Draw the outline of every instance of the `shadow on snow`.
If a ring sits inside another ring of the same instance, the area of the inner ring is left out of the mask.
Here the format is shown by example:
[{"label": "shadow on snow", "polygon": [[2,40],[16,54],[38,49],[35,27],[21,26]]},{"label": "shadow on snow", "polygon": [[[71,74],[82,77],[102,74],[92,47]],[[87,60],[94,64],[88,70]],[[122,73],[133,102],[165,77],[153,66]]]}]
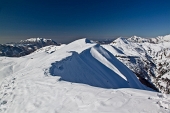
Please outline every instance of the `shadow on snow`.
[{"label": "shadow on snow", "polygon": [[134,74],[123,64],[113,56],[110,52],[98,45],[97,45],[93,48],[100,54],[119,70],[127,79],[128,80],[123,79],[121,76],[116,73],[111,69],[99,61],[94,57],[92,55],[91,50],[93,49],[87,49],[80,53],[80,54],[74,51],[70,51],[72,52],[72,55],[60,61],[56,61],[55,63],[52,63],[49,71],[52,76],[59,76],[61,77],[60,80],[76,83],[80,83],[87,84],[91,86],[99,87],[104,88],[131,88],[144,89],[143,87]]}]

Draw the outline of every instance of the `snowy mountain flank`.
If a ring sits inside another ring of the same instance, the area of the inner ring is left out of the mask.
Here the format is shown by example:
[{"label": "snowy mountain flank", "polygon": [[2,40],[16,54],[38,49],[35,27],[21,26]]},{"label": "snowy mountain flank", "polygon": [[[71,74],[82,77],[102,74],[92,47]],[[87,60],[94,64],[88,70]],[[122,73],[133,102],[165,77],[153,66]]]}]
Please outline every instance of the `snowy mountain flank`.
[{"label": "snowy mountain flank", "polygon": [[148,39],[135,36],[127,39],[123,38],[119,38],[114,41],[114,42],[110,44],[112,47],[110,50],[116,57],[130,69],[136,74],[141,81],[143,83],[154,89],[156,89],[156,88],[160,91],[166,93],[170,93],[170,77],[168,76],[169,74],[170,69],[169,65],[170,57],[170,35],[166,35],[168,36],[160,36],[156,38],[154,38]]},{"label": "snowy mountain flank", "polygon": [[32,38],[25,40],[21,40],[20,42],[16,43],[0,44],[0,56],[16,57],[24,56],[29,54],[40,48],[51,45],[61,45],[59,44],[54,41],[50,39],[36,38]]},{"label": "snowy mountain flank", "polygon": [[[167,60],[169,56],[169,40],[160,41],[152,43],[148,41],[142,42],[135,39],[129,38],[130,39],[120,38],[109,44],[100,45],[94,41],[86,39],[80,39],[66,45],[64,44],[59,45],[54,43],[40,47],[27,55],[19,55],[19,57],[7,57],[8,55],[4,54],[0,58],[0,113],[66,113],[70,112],[75,113],[101,113],[105,112],[112,113],[135,113],[140,112],[151,113],[169,113],[170,109],[170,95],[168,94],[157,92],[156,89],[165,92],[165,91],[157,86],[167,83],[162,80],[167,78],[169,73],[168,68],[167,68],[169,64],[164,65],[164,63],[168,63]],[[21,45],[28,46],[30,42],[37,42],[39,39],[29,39],[25,41],[20,41]],[[160,74],[164,69],[166,69],[167,73]],[[40,39],[42,41],[46,44],[46,39]],[[162,55],[161,50],[165,50]],[[158,65],[160,70],[158,72]],[[144,40],[141,37],[140,40]],[[158,38],[162,40],[164,38]]]}]

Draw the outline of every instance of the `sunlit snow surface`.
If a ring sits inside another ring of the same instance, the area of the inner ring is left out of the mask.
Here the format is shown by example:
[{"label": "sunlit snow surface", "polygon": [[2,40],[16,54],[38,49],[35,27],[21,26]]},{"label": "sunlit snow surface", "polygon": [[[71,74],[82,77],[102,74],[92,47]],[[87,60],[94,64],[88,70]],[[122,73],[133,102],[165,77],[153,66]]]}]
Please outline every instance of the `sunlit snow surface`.
[{"label": "sunlit snow surface", "polygon": [[140,83],[134,74],[125,66],[120,62],[111,54],[105,49],[99,45],[90,41],[86,39],[82,39],[71,43],[67,45],[55,46],[49,46],[38,50],[30,55],[18,58],[14,58],[0,57],[0,81],[1,85],[0,94],[0,112],[5,113],[101,113],[105,112],[110,113],[158,113],[169,113],[170,109],[170,96],[151,91]]},{"label": "sunlit snow surface", "polygon": [[110,45],[102,45],[102,47],[103,47],[114,55],[123,63],[130,69],[139,76],[154,84],[160,91],[166,93],[170,93],[169,88],[170,90],[170,86],[168,80],[170,77],[169,73],[170,67],[169,61],[170,63],[170,35],[165,35],[167,36],[160,36],[156,38],[146,39],[148,38],[143,38],[135,36],[132,37],[127,39],[128,38],[119,38],[115,40]]}]

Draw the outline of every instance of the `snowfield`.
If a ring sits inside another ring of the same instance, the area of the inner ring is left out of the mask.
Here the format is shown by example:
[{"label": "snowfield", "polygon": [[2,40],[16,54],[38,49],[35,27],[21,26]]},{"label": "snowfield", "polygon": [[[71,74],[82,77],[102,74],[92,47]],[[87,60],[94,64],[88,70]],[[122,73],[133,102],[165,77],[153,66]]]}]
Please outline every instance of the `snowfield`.
[{"label": "snowfield", "polygon": [[[113,49],[108,49],[112,46],[101,46],[92,41],[85,39],[81,39],[73,42],[67,45],[55,46],[50,46],[44,47],[26,56],[15,58],[4,57],[0,57],[0,105],[0,112],[3,113],[105,113],[103,112],[112,113],[170,113],[170,95],[160,93],[156,92],[140,83],[135,74],[131,71],[122,63],[110,52]],[[120,55],[122,53],[119,51]]]}]

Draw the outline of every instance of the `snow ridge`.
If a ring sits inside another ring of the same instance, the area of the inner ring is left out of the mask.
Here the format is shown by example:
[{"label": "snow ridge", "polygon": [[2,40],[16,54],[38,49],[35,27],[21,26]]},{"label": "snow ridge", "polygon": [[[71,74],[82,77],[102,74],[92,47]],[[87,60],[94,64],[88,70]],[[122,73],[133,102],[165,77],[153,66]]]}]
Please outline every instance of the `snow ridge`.
[{"label": "snow ridge", "polygon": [[116,59],[113,55],[103,48],[97,45],[93,47],[82,51],[79,55],[76,51],[71,51],[72,55],[60,61],[56,61],[55,63],[52,63],[52,67],[50,69],[50,73],[54,76],[61,76],[60,80],[68,81],[71,82],[88,84],[92,86],[100,87],[105,88],[132,88],[145,89],[145,87],[140,83],[136,77],[129,69]]}]

